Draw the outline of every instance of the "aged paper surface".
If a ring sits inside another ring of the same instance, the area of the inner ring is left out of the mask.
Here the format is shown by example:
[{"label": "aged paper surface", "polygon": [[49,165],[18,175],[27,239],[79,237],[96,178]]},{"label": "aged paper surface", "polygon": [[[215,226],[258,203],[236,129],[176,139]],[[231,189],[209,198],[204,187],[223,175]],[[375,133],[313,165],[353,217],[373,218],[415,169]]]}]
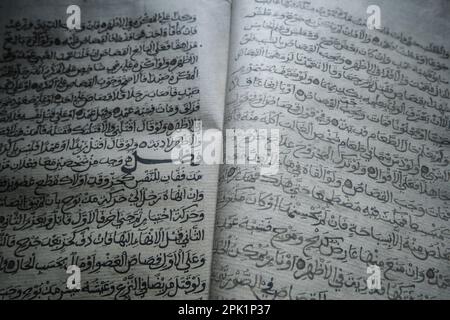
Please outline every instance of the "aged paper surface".
[{"label": "aged paper surface", "polygon": [[[1,5],[0,118],[0,294],[3,299],[76,299],[208,298],[218,167],[166,164],[177,141],[171,134],[178,129],[193,130],[195,120],[201,120],[204,128],[222,128],[230,13],[230,4],[225,1],[196,0],[195,1],[77,1],[81,10],[81,31],[67,30],[66,4],[60,1],[4,1]],[[81,290],[66,287],[66,268],[77,265],[81,272]]]},{"label": "aged paper surface", "polygon": [[425,299],[450,298],[449,198],[450,115],[449,56],[450,7],[448,1],[434,1],[425,8],[422,1],[377,1],[381,15],[381,30],[369,30],[366,24],[369,1],[237,0],[233,2],[225,128],[278,128],[280,132],[280,168],[277,175],[261,175],[258,167],[245,165],[225,165],[221,171],[212,278],[212,298],[233,299]]}]

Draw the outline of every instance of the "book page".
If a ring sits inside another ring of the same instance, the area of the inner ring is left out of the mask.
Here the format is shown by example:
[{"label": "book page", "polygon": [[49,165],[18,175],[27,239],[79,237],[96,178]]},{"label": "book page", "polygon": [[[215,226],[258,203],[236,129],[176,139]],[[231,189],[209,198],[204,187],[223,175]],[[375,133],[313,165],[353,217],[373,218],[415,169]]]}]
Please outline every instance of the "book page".
[{"label": "book page", "polygon": [[[227,162],[220,174],[212,280],[212,299],[450,299],[450,183],[450,109],[449,62],[450,3],[446,1],[359,1],[237,0],[233,1],[225,127],[244,130],[279,130],[279,167],[277,172],[264,173],[259,166]],[[249,148],[247,161],[253,161]]]},{"label": "book page", "polygon": [[204,128],[222,129],[230,13],[230,3],[223,0],[198,0],[30,1],[1,1],[0,102],[0,299],[203,299],[208,297],[215,212],[218,165],[178,165],[172,161],[172,151],[184,141],[173,134],[183,129],[192,131],[197,120]]}]

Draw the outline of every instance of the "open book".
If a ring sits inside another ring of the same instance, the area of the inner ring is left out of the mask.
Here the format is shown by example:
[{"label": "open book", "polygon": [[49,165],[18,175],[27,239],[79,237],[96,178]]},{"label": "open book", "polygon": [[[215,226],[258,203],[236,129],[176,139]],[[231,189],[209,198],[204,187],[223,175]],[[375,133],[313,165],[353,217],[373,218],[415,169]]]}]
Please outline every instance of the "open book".
[{"label": "open book", "polygon": [[0,106],[0,299],[450,299],[450,164],[450,6],[448,1],[390,1],[210,0],[1,1]]}]

